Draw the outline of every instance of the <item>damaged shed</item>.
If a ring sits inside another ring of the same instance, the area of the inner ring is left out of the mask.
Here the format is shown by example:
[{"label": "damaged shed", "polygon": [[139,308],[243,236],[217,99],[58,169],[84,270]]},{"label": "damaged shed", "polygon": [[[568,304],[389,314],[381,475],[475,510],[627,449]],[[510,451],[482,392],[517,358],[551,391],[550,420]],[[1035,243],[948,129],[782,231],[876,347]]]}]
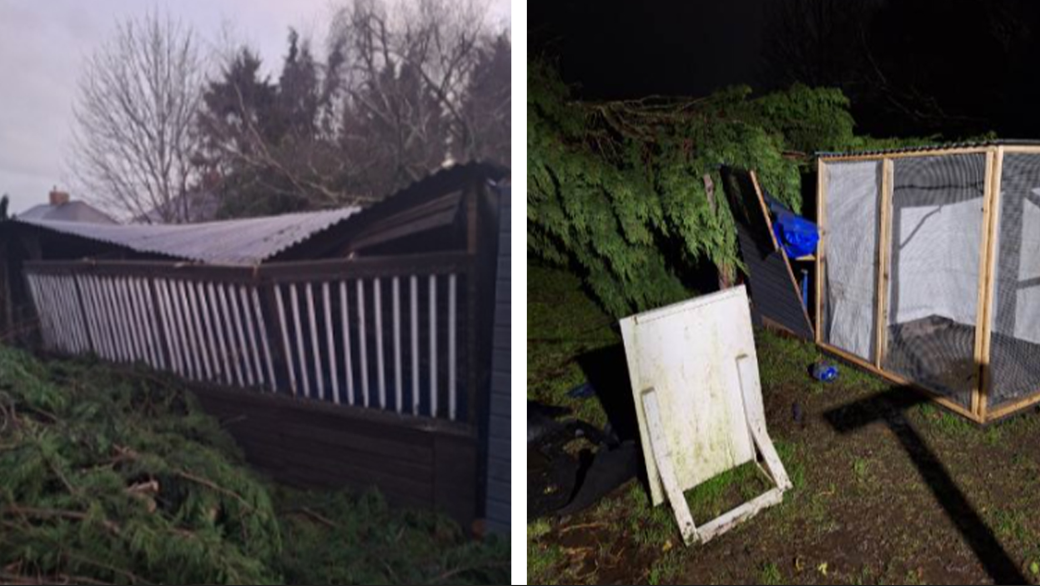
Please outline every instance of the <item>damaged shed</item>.
[{"label": "damaged shed", "polygon": [[251,462],[280,481],[303,486],[376,486],[393,502],[443,510],[465,524],[486,516],[487,438],[501,433],[488,429],[495,291],[503,169],[476,163],[445,169],[368,208],[346,208],[273,217],[178,225],[93,225],[31,219],[7,222],[0,228],[9,247],[22,253],[9,256],[7,272],[25,276],[18,285],[37,316],[43,348],[64,355],[94,355],[113,362],[142,363],[191,381],[207,410],[219,417],[243,447]]}]

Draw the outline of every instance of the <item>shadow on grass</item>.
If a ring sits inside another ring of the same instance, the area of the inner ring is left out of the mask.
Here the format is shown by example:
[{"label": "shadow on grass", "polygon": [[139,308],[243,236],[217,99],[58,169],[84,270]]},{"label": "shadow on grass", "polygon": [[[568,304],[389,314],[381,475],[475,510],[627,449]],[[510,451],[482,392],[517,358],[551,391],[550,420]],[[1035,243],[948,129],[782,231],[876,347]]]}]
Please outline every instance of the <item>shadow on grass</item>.
[{"label": "shadow on grass", "polygon": [[874,422],[884,422],[895,435],[942,508],[954,524],[994,582],[998,584],[1026,584],[1027,580],[958,486],[945,466],[932,451],[906,418],[907,409],[931,401],[922,394],[908,387],[897,387],[824,413],[825,420],[840,434],[848,434]]},{"label": "shadow on grass", "polygon": [[610,426],[620,441],[632,440],[639,441],[639,429],[627,366],[627,362],[623,344],[619,343],[588,352],[578,357],[577,361],[587,380],[596,391],[595,397],[587,400],[598,400],[603,408]]}]

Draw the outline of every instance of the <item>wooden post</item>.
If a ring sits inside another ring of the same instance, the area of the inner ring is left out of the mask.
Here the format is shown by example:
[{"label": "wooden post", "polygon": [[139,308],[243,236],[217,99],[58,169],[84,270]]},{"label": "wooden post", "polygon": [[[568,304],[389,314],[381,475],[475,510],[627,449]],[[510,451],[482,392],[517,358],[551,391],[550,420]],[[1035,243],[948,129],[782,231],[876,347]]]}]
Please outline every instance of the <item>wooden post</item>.
[{"label": "wooden post", "polygon": [[995,262],[997,220],[999,216],[1001,175],[1003,158],[1003,147],[996,147],[987,152],[985,191],[984,195],[978,284],[976,337],[975,344],[975,362],[977,367],[972,395],[972,411],[980,421],[985,421],[988,408],[988,390],[990,374],[990,348],[993,299],[995,295],[993,279],[993,269]]},{"label": "wooden post", "polygon": [[882,368],[884,357],[887,347],[888,317],[888,287],[890,280],[890,269],[889,264],[891,232],[890,214],[892,209],[892,198],[894,175],[894,165],[891,159],[887,158],[882,161],[882,177],[879,207],[879,218],[877,268],[875,328],[875,358],[874,363],[876,367]]},{"label": "wooden post", "polygon": [[[717,266],[719,286],[720,290],[728,289],[733,286],[733,267],[728,265]],[[703,175],[703,181],[705,188],[707,200],[713,215],[717,214],[717,209],[715,195],[715,187],[711,176],[708,172]]]},{"label": "wooden post", "polygon": [[827,233],[826,226],[826,203],[827,183],[826,167],[822,159],[817,159],[817,216],[816,221],[819,233],[819,238],[816,251],[815,274],[815,337],[817,345],[822,343],[824,326],[822,315],[823,311],[824,278],[825,264],[825,246]]},{"label": "wooden post", "polygon": [[468,412],[466,419],[476,430],[479,426],[479,387],[480,382],[479,367],[479,343],[478,338],[480,330],[479,315],[479,297],[484,279],[483,263],[478,262],[478,188],[470,186],[466,194],[466,217],[468,238],[467,243],[468,259],[466,275],[467,301],[466,333],[467,345],[466,351]]}]

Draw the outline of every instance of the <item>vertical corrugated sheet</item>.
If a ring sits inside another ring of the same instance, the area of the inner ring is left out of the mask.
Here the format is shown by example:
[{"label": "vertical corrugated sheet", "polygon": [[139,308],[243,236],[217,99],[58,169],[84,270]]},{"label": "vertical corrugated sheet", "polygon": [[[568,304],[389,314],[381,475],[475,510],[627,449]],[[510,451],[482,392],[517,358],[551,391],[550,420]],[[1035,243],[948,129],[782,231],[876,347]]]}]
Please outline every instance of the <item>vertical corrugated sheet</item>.
[{"label": "vertical corrugated sheet", "polygon": [[782,251],[774,248],[768,227],[748,172],[728,169],[724,178],[725,190],[736,225],[740,253],[746,267],[748,288],[752,303],[753,319],[759,324],[763,317],[805,339],[813,339],[813,331],[802,302],[800,292],[795,284]]},{"label": "vertical corrugated sheet", "polygon": [[493,346],[492,375],[488,437],[487,496],[486,514],[488,530],[508,535],[510,527],[510,344],[511,273],[510,260],[511,255],[510,234],[510,188],[502,189],[500,220],[500,233]]}]

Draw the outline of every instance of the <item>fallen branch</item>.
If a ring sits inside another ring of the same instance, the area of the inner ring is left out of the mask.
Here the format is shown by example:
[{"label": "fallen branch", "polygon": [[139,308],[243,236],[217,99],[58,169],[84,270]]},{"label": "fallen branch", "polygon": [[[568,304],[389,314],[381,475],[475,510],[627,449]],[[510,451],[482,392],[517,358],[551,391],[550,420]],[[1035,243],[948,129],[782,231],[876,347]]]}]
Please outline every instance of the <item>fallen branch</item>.
[{"label": "fallen branch", "polygon": [[256,509],[240,495],[230,490],[220,486],[204,478],[196,476],[184,471],[178,471],[174,473],[179,477],[201,485],[221,493],[235,498],[245,507],[251,512]]},{"label": "fallen branch", "polygon": [[484,569],[498,569],[509,568],[511,564],[507,561],[501,562],[493,562],[460,567],[444,573],[430,581],[430,583],[439,583],[444,582],[458,575],[473,571]]},{"label": "fallen branch", "polygon": [[[1,510],[5,513],[12,513],[24,517],[28,517],[40,519],[61,518],[70,520],[85,521],[91,520],[88,514],[80,512],[67,510],[38,508],[15,505],[8,505]],[[107,519],[100,519],[102,525],[110,532],[117,536],[121,536],[121,530],[118,524]]]}]

